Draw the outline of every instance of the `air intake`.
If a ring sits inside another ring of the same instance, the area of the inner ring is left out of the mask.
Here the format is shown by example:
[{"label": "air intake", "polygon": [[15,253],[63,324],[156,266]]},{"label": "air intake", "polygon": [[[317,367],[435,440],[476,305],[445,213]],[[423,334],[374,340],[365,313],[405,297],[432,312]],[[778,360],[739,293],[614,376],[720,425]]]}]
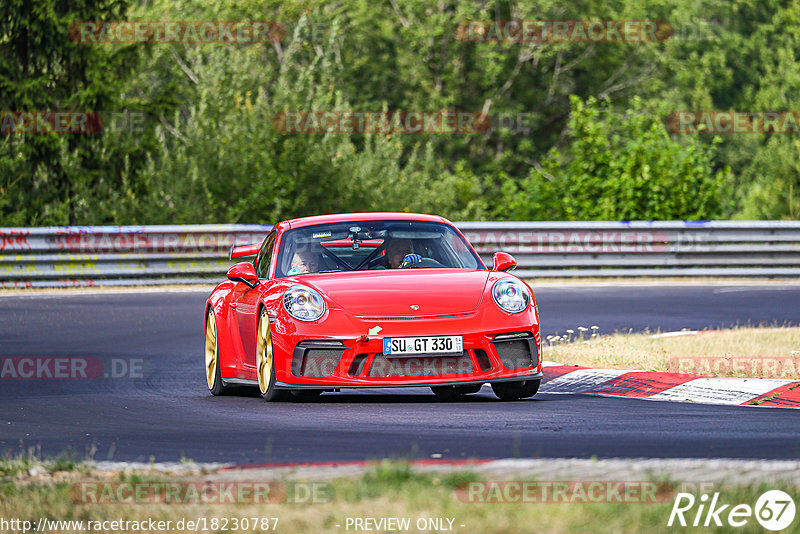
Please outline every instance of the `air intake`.
[{"label": "air intake", "polygon": [[522,333],[504,334],[497,335],[492,343],[493,343],[504,366],[509,369],[516,369],[534,367],[538,365],[538,356],[535,339],[530,332],[520,332]]},{"label": "air intake", "polygon": [[330,376],[335,370],[345,350],[343,343],[335,341],[323,341],[319,342],[307,341],[299,344],[295,349],[292,362],[292,372],[295,376],[302,377],[314,377],[314,378]]}]

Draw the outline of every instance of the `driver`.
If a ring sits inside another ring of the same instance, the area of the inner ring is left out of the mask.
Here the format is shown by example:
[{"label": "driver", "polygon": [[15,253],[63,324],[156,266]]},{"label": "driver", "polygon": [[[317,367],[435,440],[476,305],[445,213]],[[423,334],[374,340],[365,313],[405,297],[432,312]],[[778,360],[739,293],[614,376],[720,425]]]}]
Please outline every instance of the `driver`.
[{"label": "driver", "polygon": [[306,274],[305,273],[317,272],[319,269],[319,263],[317,254],[308,250],[298,250],[293,257],[291,264],[291,268],[286,275]]},{"label": "driver", "polygon": [[386,252],[387,266],[392,269],[408,266],[421,261],[421,255],[412,253],[412,242],[408,239],[399,238],[393,240],[387,245]]}]

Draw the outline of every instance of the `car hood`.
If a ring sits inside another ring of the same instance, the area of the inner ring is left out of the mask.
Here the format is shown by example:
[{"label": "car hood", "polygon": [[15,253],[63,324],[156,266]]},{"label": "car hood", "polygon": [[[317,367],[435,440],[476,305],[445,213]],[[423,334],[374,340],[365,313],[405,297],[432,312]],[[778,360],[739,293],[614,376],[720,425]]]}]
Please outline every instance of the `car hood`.
[{"label": "car hood", "polygon": [[480,305],[490,271],[454,269],[413,269],[397,271],[393,270],[364,271],[311,275],[305,276],[303,282],[316,289],[332,304],[360,317],[425,317],[462,314],[471,312]]}]

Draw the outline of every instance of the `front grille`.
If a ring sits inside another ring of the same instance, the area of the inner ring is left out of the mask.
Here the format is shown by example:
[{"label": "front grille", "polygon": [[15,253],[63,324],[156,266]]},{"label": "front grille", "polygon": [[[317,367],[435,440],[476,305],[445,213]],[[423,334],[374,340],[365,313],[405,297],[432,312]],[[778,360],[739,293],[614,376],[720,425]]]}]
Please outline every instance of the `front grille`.
[{"label": "front grille", "polygon": [[536,352],[536,344],[533,338],[523,339],[505,341],[495,341],[494,344],[504,366],[509,369],[515,369],[536,366],[538,363],[538,355]]},{"label": "front grille", "polygon": [[298,346],[293,357],[292,368],[294,376],[313,377],[326,377],[331,375],[336,368],[344,352],[344,348],[306,348]]},{"label": "front grille", "polygon": [[380,354],[376,354],[369,371],[368,376],[373,377],[412,377],[463,374],[473,374],[475,370],[471,359],[465,350],[461,355],[453,356],[444,356],[422,355],[411,357],[393,358],[389,359]]}]

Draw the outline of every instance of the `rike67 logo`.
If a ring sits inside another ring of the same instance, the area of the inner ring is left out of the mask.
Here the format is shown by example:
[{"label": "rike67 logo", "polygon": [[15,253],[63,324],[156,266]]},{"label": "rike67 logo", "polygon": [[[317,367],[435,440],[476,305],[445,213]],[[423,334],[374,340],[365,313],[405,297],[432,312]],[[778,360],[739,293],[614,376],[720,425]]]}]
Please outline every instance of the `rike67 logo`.
[{"label": "rike67 logo", "polygon": [[796,506],[791,496],[780,490],[770,490],[760,496],[753,507],[748,504],[739,504],[735,505],[720,502],[720,493],[716,492],[710,497],[705,493],[701,495],[698,500],[692,493],[678,493],[675,497],[675,501],[667,523],[667,527],[678,526],[708,527],[713,526],[721,527],[726,526],[737,528],[745,526],[754,518],[765,529],[772,531],[780,531],[786,529],[793,523],[796,513]]}]

